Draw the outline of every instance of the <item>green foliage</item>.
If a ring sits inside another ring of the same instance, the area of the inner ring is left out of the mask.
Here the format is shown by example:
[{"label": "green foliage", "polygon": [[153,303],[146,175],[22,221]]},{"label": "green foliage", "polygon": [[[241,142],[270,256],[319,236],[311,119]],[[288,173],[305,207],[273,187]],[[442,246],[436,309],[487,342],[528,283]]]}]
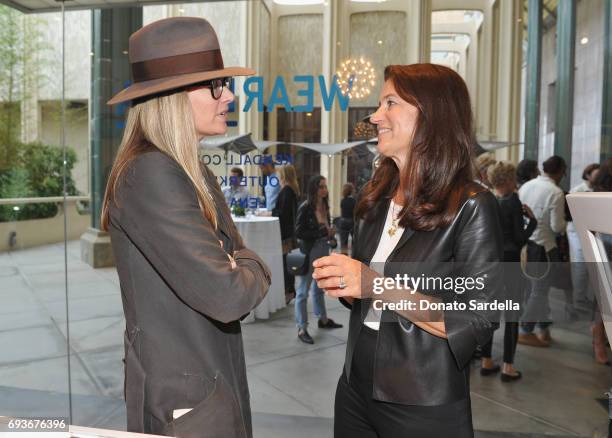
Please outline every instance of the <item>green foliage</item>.
[{"label": "green foliage", "polygon": [[[27,144],[17,144],[16,153],[12,160],[13,164],[12,168],[0,170],[0,198],[46,197],[63,195],[63,154],[61,148],[37,143],[29,143]],[[53,203],[44,203],[42,204],[8,205],[0,206],[0,222],[52,217],[56,215],[58,211],[57,205]],[[71,176],[71,171],[76,161],[76,153],[71,149],[66,150],[66,189],[67,195],[78,195],[74,181]]]},{"label": "green foliage", "polygon": [[0,5],[0,154],[0,160],[6,160],[8,154],[5,149],[20,138],[22,121],[21,104],[35,94],[46,82],[44,74],[49,64],[47,57],[50,52],[50,46],[44,35],[46,27],[46,22],[34,15],[28,16],[6,5]]},{"label": "green foliage", "polygon": [[237,217],[242,217],[246,216],[246,212],[245,208],[239,205],[240,204],[235,204],[232,208],[231,212]]},{"label": "green foliage", "polygon": [[[62,148],[36,143],[21,143],[22,126],[27,123],[27,110],[22,115],[22,108],[29,108],[37,104],[37,91],[44,87],[47,80],[44,73],[49,71],[50,61],[48,57],[51,53],[49,42],[45,39],[46,21],[34,15],[28,16],[8,6],[0,4],[0,198],[16,198],[62,196],[64,189],[63,177],[64,161]],[[51,203],[38,204],[10,205],[0,206],[0,222],[52,217],[58,213],[58,205]],[[76,153],[69,148],[66,155],[66,191],[69,196],[77,194],[74,182],[70,174],[76,160]],[[56,113],[61,114],[59,106]],[[71,115],[67,108],[66,115]],[[82,117],[82,111],[77,114]]]}]

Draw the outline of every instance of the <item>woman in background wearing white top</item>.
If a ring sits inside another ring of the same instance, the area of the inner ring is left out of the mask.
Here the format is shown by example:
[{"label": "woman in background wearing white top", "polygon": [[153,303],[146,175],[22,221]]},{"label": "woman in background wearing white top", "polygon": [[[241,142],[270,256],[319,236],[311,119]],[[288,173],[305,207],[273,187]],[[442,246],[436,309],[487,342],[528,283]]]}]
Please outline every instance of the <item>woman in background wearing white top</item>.
[{"label": "woman in background wearing white top", "polygon": [[[356,211],[356,229],[352,257],[334,254],[317,260],[313,277],[330,296],[340,297],[351,310],[345,367],[336,389],[334,437],[386,438],[403,437],[473,437],[469,384],[469,362],[477,346],[486,343],[492,335],[491,320],[497,316],[478,310],[419,311],[420,304],[442,303],[451,305],[490,300],[500,286],[503,245],[496,198],[486,189],[474,182],[472,147],[474,143],[471,109],[467,88],[460,76],[449,68],[432,64],[388,65],[378,109],[370,118],[378,130],[378,149],[383,158],[372,179],[363,189]],[[411,291],[393,287],[372,299],[373,283],[405,276],[416,278],[448,277],[455,286],[447,290],[415,288]],[[487,279],[480,290],[459,288],[459,279]],[[382,304],[414,302],[418,309],[379,310]]]}]

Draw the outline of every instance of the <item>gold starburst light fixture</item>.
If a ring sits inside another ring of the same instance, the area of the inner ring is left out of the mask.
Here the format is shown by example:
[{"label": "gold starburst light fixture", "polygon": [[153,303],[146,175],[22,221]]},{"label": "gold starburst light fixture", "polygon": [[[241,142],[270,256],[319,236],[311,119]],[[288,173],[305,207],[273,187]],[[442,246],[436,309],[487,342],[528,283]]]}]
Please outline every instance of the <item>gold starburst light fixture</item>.
[{"label": "gold starburst light fixture", "polygon": [[358,99],[367,97],[371,93],[371,89],[375,84],[376,76],[371,62],[361,57],[348,59],[341,63],[340,67],[336,73],[336,81],[343,95],[347,96],[351,99]]}]

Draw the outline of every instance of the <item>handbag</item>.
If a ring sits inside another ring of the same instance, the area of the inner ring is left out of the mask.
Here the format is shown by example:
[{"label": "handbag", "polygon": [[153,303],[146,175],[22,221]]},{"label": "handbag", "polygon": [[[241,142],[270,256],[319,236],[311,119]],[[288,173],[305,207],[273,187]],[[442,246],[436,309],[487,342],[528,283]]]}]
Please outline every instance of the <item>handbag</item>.
[{"label": "handbag", "polygon": [[[569,255],[564,256],[564,243],[558,239],[558,246],[547,253],[543,247],[530,241],[522,248],[521,255],[521,268],[524,276],[530,280],[541,281],[547,279],[550,286],[564,290],[568,290],[572,288]],[[567,240],[565,246],[567,249]]]},{"label": "handbag", "polygon": [[290,274],[295,276],[306,275],[309,269],[309,258],[308,254],[304,254],[300,248],[295,248],[287,254],[286,258],[287,270]]},{"label": "handbag", "polygon": [[569,244],[567,236],[564,232],[556,237],[557,249],[557,256],[553,261],[553,275],[551,278],[551,286],[563,290],[571,290],[572,286],[571,269],[569,253]]}]

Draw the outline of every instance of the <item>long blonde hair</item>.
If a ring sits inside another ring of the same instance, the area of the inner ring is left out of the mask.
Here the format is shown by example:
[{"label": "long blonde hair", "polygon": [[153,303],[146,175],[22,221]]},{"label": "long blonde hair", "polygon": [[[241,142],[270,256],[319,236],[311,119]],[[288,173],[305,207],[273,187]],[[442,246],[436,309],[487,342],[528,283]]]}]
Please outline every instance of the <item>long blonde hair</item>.
[{"label": "long blonde hair", "polygon": [[296,171],[294,166],[290,164],[286,164],[278,169],[279,177],[282,183],[292,188],[295,194],[298,199],[300,196],[299,184],[298,184]]},{"label": "long blonde hair", "polygon": [[182,91],[168,95],[154,97],[133,106],[129,111],[122,141],[109,177],[104,197],[101,216],[101,228],[107,232],[110,223],[109,206],[116,201],[116,191],[121,181],[121,176],[131,161],[142,153],[155,147],[173,159],[184,170],[194,187],[203,216],[211,222],[214,228],[217,228],[216,212],[212,198],[202,174],[197,151],[198,139],[190,103],[186,92]]}]

